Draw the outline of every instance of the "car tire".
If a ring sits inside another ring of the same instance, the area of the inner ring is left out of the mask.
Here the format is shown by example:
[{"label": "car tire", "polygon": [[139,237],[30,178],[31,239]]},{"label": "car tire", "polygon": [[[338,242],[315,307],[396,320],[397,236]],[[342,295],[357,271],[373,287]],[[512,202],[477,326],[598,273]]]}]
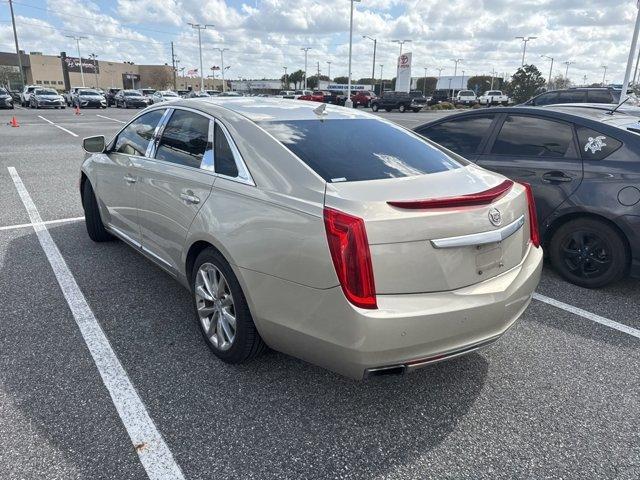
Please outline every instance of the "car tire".
[{"label": "car tire", "polygon": [[418,108],[415,108],[414,107],[413,112],[417,113],[422,109]]},{"label": "car tire", "polygon": [[385,108],[386,113],[387,112],[391,112],[392,110],[392,108],[387,108],[389,107]]},{"label": "car tire", "polygon": [[[196,319],[207,344],[216,356],[226,363],[235,364],[243,363],[263,353],[267,348],[256,328],[245,297],[241,287],[232,269],[222,255],[212,248],[207,248],[198,255],[191,272],[190,285],[194,301],[194,307]],[[209,280],[210,284],[222,285],[222,292],[213,291],[206,287],[205,274]],[[223,321],[217,319],[230,317],[235,319],[235,328],[227,321],[226,328],[222,328]],[[219,273],[223,277],[224,283],[220,281]],[[233,332],[233,339],[227,334]],[[215,300],[209,301],[204,297],[208,297]],[[221,311],[226,314],[221,317]]]},{"label": "car tire", "polygon": [[629,254],[625,240],[615,229],[605,222],[591,218],[577,218],[562,225],[554,232],[549,242],[549,253],[552,266],[563,277],[570,282],[586,288],[599,288],[619,280],[624,276],[629,264]]},{"label": "car tire", "polygon": [[124,109],[128,109],[127,103],[125,102],[123,102],[123,107]]},{"label": "car tire", "polygon": [[400,113],[404,113],[406,110],[406,106],[404,104],[400,104],[402,105],[399,105],[398,110]]},{"label": "car tire", "polygon": [[113,237],[105,228],[101,218],[97,201],[90,181],[86,179],[83,186],[83,207],[85,214],[85,223],[88,236],[95,242],[105,242],[113,239]]},{"label": "car tire", "polygon": [[373,112],[378,112],[379,108],[378,104],[376,104],[374,103],[371,107],[371,108]]}]

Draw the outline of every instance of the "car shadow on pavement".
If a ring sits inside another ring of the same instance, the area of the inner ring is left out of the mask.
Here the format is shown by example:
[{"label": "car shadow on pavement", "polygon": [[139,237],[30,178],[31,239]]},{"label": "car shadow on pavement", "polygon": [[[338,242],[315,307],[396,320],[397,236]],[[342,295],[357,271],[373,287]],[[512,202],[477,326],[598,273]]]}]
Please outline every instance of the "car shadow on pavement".
[{"label": "car shadow on pavement", "polygon": [[[88,239],[82,223],[55,225],[50,231],[106,335],[155,422],[188,478],[205,478],[215,472],[215,478],[371,478],[385,474],[413,461],[437,447],[464,419],[481,393],[489,370],[486,358],[478,353],[434,365],[402,377],[378,377],[360,383],[274,351],[247,364],[237,366],[224,364],[213,355],[202,339],[194,317],[189,293],[170,277],[120,241],[96,244]],[[76,376],[73,363],[80,360],[89,371],[93,364],[68,310],[58,318],[75,342],[73,355],[66,356],[60,349],[42,347],[32,353],[42,364],[71,362],[68,368],[52,369],[40,377],[38,389],[55,393],[63,386],[68,389],[57,407],[64,412],[66,400],[91,405],[117,419],[112,405],[101,405],[109,398],[104,392],[96,399],[82,396],[96,393],[83,393],[83,378]],[[8,393],[51,442],[60,442],[64,450],[90,436],[96,418],[93,407],[79,410],[73,420],[83,427],[60,434],[56,419],[34,401],[34,385],[18,373],[4,373],[3,384]],[[1,275],[13,275],[29,260],[24,256],[25,246],[37,241],[34,234],[12,240]],[[24,295],[18,283],[11,299],[46,308],[49,297]],[[47,278],[57,311],[66,307],[54,279]],[[30,357],[18,356],[20,370]],[[50,271],[45,259],[39,267]]]}]

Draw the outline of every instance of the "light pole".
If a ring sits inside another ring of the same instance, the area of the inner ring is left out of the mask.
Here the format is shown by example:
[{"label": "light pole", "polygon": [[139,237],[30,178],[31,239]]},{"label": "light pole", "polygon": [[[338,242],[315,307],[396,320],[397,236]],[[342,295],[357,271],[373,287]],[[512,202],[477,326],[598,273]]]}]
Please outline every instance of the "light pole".
[{"label": "light pole", "polygon": [[462,70],[461,88],[461,90],[464,89],[464,84],[465,72],[466,71]]},{"label": "light pole", "polygon": [[221,72],[223,87],[223,92],[227,91],[226,90],[225,72],[224,61],[224,51],[228,51],[228,48],[219,48],[217,47],[213,49],[220,51],[221,61]]},{"label": "light pole", "polygon": [[602,65],[602,67],[604,70],[602,84],[603,88],[605,85],[606,75],[608,67],[607,65]]},{"label": "light pole", "polygon": [[285,66],[283,66],[284,74],[284,78],[285,90],[288,90],[289,88],[289,86],[287,74],[287,67]]},{"label": "light pole", "polygon": [[329,77],[330,81],[332,81],[331,76],[331,64],[332,62],[330,61],[325,62],[328,64],[328,74],[327,76]]},{"label": "light pole", "polygon": [[380,90],[380,94],[381,96],[384,91],[384,87],[383,74],[383,64],[380,64],[380,81],[381,85]]},{"label": "light pole", "polygon": [[565,61],[564,64],[566,65],[565,78],[566,79],[568,80],[568,72],[569,66],[576,62],[570,61]]},{"label": "light pole", "polygon": [[492,68],[491,75],[491,81],[490,90],[493,90],[494,86],[494,78],[497,72],[496,73],[495,68]]},{"label": "light pole", "polygon": [[372,77],[372,81],[374,85],[374,90],[375,88],[375,67],[376,55],[377,43],[377,39],[365,35],[361,36],[366,39],[372,40],[374,43],[373,56]]},{"label": "light pole", "polygon": [[426,96],[426,90],[427,72],[428,68],[426,67],[424,67],[424,76],[423,91],[423,95]]},{"label": "light pole", "polygon": [[522,66],[526,65],[525,64],[525,60],[527,44],[530,40],[534,40],[534,39],[538,38],[534,36],[529,37],[519,36],[516,37],[516,39],[521,39],[523,43],[523,45]]},{"label": "light pole", "polygon": [[312,49],[311,47],[302,47],[301,50],[303,50],[305,53],[305,60],[304,79],[304,88],[306,91],[307,87],[307,67],[308,51]]},{"label": "light pole", "polygon": [[400,51],[399,55],[401,56],[402,55],[403,45],[405,43],[411,43],[412,41],[413,40],[409,40],[405,39],[406,40],[392,40],[393,43],[398,43],[400,46]]},{"label": "light pole", "polygon": [[98,76],[97,69],[96,58],[99,56],[94,53],[92,53],[88,56],[93,59],[94,70],[96,86],[95,87],[96,89],[99,88],[98,81]]},{"label": "light pole", "polygon": [[200,90],[203,91],[204,89],[204,75],[203,68],[202,49],[201,32],[209,27],[214,27],[214,25],[208,24],[204,24],[204,25],[192,23],[188,23],[191,27],[198,30],[199,53],[200,67]]},{"label": "light pole", "polygon": [[20,52],[15,21],[14,13],[13,9],[12,0],[8,0],[10,11],[12,23],[16,53],[20,72],[20,78],[22,83],[21,88],[24,88],[25,84],[24,75],[21,56]]},{"label": "light pole", "polygon": [[[636,15],[636,19],[633,33],[631,46],[628,59],[622,90],[620,97],[619,104],[622,104],[627,98],[627,92],[629,84],[631,73],[633,66],[633,59],[636,51],[638,38],[638,34],[640,29],[640,9]],[[638,2],[638,7],[640,7],[640,2]]]},{"label": "light pole", "polygon": [[350,0],[350,21],[349,44],[348,72],[348,83],[347,98],[345,102],[345,108],[353,108],[353,103],[351,99],[352,92],[351,91],[352,62],[352,42],[353,24],[353,20],[354,2],[359,2],[362,0]]},{"label": "light pole", "polygon": [[[462,62],[464,60],[459,58],[457,59],[450,59],[455,63],[454,74],[454,79],[457,75],[457,72],[458,64]],[[451,90],[451,81],[453,80],[450,80],[449,83],[449,90]],[[452,90],[451,95],[453,98],[453,92]]]},{"label": "light pole", "polygon": [[441,79],[441,73],[444,69],[443,67],[439,67],[437,68],[438,72],[438,80],[436,85],[436,89],[438,89],[438,85]]},{"label": "light pole", "polygon": [[79,43],[81,39],[85,39],[88,37],[83,36],[65,35],[65,37],[74,39],[76,41],[78,54],[80,69],[82,84],[83,87],[85,87],[85,83],[83,70],[82,59],[80,49],[80,43]]},{"label": "light pole", "polygon": [[546,55],[541,55],[541,58],[545,58],[551,61],[548,84],[550,88],[550,86],[552,81],[552,75],[554,62],[554,58]]}]

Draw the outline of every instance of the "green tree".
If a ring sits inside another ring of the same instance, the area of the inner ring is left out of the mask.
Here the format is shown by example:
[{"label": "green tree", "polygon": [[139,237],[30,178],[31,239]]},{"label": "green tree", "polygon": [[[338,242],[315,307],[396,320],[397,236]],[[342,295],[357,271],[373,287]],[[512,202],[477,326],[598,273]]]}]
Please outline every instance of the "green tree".
[{"label": "green tree", "polygon": [[557,90],[566,89],[570,87],[571,85],[571,81],[567,78],[560,74],[555,76],[552,80],[550,85],[548,86],[549,90]]},{"label": "green tree", "polygon": [[521,103],[531,98],[542,87],[547,83],[535,65],[525,65],[517,70],[512,77],[506,89],[507,93],[518,103]]},{"label": "green tree", "polygon": [[[319,76],[315,75],[307,78],[307,84],[308,88],[313,89],[319,88],[318,87],[318,77]],[[320,75],[319,79],[322,81],[330,81],[329,77],[325,75]]]},{"label": "green tree", "polygon": [[295,89],[301,88],[301,85],[305,84],[304,83],[304,71],[300,70],[298,70],[288,75],[288,78],[289,82],[293,84]]},{"label": "green tree", "polygon": [[[431,95],[436,88],[437,81],[436,77],[422,77],[417,79],[417,90],[425,93],[425,95]],[[426,82],[426,89],[425,86],[425,80]]]},{"label": "green tree", "polygon": [[356,84],[365,85],[374,85],[375,83],[375,79],[367,78],[360,78],[355,82]]},{"label": "green tree", "polygon": [[334,77],[333,81],[338,84],[348,84],[348,77],[344,76]]},{"label": "green tree", "polygon": [[467,82],[467,88],[476,92],[476,94],[480,95],[489,90],[494,89],[499,90],[503,89],[504,82],[502,78],[497,77],[493,77],[493,87],[491,80],[492,80],[491,76],[485,75],[479,75],[470,77]]}]

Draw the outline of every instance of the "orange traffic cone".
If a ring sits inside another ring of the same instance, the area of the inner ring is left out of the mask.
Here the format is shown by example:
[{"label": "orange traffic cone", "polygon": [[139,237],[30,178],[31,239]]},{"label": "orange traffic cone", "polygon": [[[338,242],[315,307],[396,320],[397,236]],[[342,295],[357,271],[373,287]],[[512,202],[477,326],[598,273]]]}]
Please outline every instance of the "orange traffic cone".
[{"label": "orange traffic cone", "polygon": [[75,111],[75,115],[81,115],[80,111],[79,106],[76,106]]},{"label": "orange traffic cone", "polygon": [[11,126],[12,127],[19,127],[19,124],[15,116],[14,115],[9,123]]}]

